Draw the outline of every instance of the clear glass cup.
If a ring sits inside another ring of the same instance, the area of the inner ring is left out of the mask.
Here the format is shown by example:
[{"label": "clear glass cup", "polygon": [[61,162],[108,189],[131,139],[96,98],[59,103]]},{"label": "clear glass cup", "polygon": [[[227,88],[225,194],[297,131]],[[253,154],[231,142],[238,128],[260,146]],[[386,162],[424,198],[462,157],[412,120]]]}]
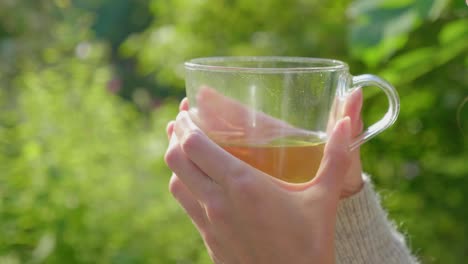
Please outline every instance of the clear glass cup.
[{"label": "clear glass cup", "polygon": [[307,182],[314,177],[320,163],[328,136],[336,121],[340,119],[346,96],[357,87],[373,86],[381,88],[388,98],[388,110],[381,119],[367,128],[351,142],[350,149],[356,148],[393,124],[399,114],[399,98],[395,89],[387,82],[376,76],[368,74],[352,76],[346,63],[330,59],[291,57],[214,57],[193,59],[185,63],[186,77],[186,91],[189,102],[189,113],[196,124],[213,140],[227,151],[256,168],[276,178],[293,183]]}]

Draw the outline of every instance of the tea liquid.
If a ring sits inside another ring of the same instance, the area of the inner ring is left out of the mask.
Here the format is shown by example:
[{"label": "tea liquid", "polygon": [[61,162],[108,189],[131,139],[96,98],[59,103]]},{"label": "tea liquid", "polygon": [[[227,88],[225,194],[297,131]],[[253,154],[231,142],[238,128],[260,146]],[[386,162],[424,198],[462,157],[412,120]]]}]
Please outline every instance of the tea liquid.
[{"label": "tea liquid", "polygon": [[219,143],[219,145],[227,151],[241,160],[262,171],[272,176],[287,182],[294,183],[302,183],[311,180],[316,174],[322,158],[325,144],[323,141],[308,142],[303,140],[291,138],[282,138],[267,144],[260,145],[243,143]]}]

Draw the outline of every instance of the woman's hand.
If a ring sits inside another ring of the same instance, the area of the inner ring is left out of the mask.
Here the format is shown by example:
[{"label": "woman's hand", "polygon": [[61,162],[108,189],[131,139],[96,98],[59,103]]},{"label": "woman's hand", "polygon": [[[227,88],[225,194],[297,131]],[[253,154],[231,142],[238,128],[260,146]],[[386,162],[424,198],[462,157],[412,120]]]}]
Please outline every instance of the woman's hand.
[{"label": "woman's hand", "polygon": [[[286,130],[291,133],[301,133],[298,129],[293,127],[285,122],[259,112],[252,113],[252,110],[237,102],[220,94],[213,89],[204,86],[197,95],[198,123],[203,125],[203,131],[222,131],[227,130],[231,133],[246,134],[250,133],[248,124],[253,113],[256,117],[256,129],[257,141],[277,137],[278,130],[283,137]],[[353,138],[362,133],[363,125],[361,114],[363,99],[362,89],[358,88],[351,92],[341,104],[336,101],[334,105],[334,110],[339,112],[330,118],[329,124],[331,130],[336,124],[335,116],[350,116],[351,124],[351,134]],[[346,198],[360,191],[363,185],[360,151],[357,149],[351,153],[351,163],[350,168],[344,178],[344,182],[340,197],[342,199]],[[188,111],[189,107],[187,97],[180,102],[179,111]],[[226,108],[230,111],[219,111]],[[171,121],[169,128],[173,125]]]},{"label": "woman's hand", "polygon": [[170,183],[170,190],[189,215],[200,233],[212,258],[215,263],[271,264],[278,263],[334,263],[334,231],[337,205],[343,194],[344,177],[349,175],[349,168],[356,154],[348,151],[351,135],[351,120],[347,117],[338,121],[327,143],[321,166],[315,178],[309,183],[297,185],[280,182],[244,163],[228,153],[208,138],[192,121],[186,111],[181,111],[176,120],[168,125],[168,133],[171,139],[164,159],[173,172]]}]

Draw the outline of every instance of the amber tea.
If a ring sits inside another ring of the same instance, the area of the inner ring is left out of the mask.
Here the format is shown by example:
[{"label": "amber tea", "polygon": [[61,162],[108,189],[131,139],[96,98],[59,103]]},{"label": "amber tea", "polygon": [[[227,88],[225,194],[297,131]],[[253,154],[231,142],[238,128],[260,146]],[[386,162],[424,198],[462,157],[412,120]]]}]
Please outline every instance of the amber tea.
[{"label": "amber tea", "polygon": [[217,143],[227,151],[241,160],[263,172],[284,181],[292,183],[302,183],[307,182],[314,178],[320,165],[324,150],[325,142],[316,140],[311,142],[292,138],[284,138],[278,139],[266,144],[259,144],[237,143]]}]

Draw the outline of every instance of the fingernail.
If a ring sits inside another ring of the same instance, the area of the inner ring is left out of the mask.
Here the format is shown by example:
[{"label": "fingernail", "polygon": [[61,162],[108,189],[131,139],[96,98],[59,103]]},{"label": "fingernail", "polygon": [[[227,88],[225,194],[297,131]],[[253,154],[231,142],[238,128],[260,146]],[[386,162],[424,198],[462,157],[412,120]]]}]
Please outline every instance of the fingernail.
[{"label": "fingernail", "polygon": [[190,117],[189,113],[186,111],[182,111],[177,115],[175,129],[176,136],[180,139],[178,140],[182,140],[186,137],[184,136],[190,134],[190,130],[191,131],[198,129],[198,128],[193,122]]},{"label": "fingernail", "polygon": [[347,116],[342,119],[343,124],[343,131],[342,131],[345,135],[345,137],[349,143],[351,136],[351,120],[349,116]]},{"label": "fingernail", "polygon": [[173,133],[174,127],[174,122],[176,122],[172,120],[170,121],[169,121],[166,127],[166,132],[169,139],[170,139]]},{"label": "fingernail", "polygon": [[346,117],[341,118],[336,124],[334,128],[334,131],[338,131],[339,130],[343,131],[349,129],[350,129],[350,117],[348,116],[344,116]]},{"label": "fingernail", "polygon": [[179,111],[183,111],[187,110],[187,109],[189,105],[188,98],[186,97],[182,99],[179,105]]},{"label": "fingernail", "polygon": [[349,94],[346,100],[346,107],[347,109],[348,105],[352,104],[356,105],[357,103],[357,112],[360,113],[362,108],[362,104],[363,98],[362,89],[361,87],[357,87]]}]

